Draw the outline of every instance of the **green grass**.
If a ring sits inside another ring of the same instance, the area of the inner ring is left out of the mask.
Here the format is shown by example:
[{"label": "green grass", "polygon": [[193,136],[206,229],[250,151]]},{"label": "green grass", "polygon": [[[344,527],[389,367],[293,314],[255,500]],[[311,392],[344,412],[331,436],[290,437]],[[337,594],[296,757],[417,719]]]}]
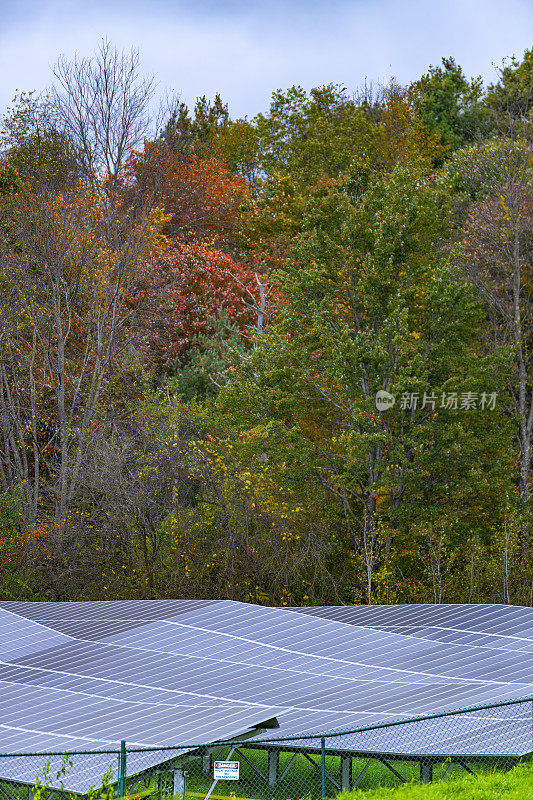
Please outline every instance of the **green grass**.
[{"label": "green grass", "polygon": [[[345,800],[449,800],[533,800],[533,766],[522,766],[508,772],[496,772],[478,764],[469,766],[479,774],[466,776],[464,769],[454,764],[444,777],[449,765],[445,762],[434,764],[434,782],[428,786],[419,784],[420,772],[418,762],[388,761],[407,783],[403,784],[383,763],[374,761],[361,780],[355,792],[339,794],[339,789],[329,779],[326,783],[327,797]],[[322,800],[321,771],[300,755],[275,787],[268,787],[265,782],[238,753],[231,757],[241,762],[241,773],[239,782],[219,782],[213,792],[213,800],[304,800]],[[213,782],[212,771],[203,774],[200,760],[190,758],[182,766],[188,771],[186,800],[203,800]],[[147,786],[153,791],[152,799],[170,800],[171,785],[163,785],[160,778],[153,774],[151,779],[139,783],[137,790],[140,796]],[[267,771],[267,753],[241,748],[249,761],[265,775]],[[326,760],[326,772],[339,783],[340,758],[327,755]],[[356,780],[367,760],[353,758],[353,779]],[[280,777],[288,765],[291,755],[283,752],[280,756]],[[315,763],[319,763],[319,756],[314,755]],[[130,794],[136,794],[133,785]],[[227,758],[227,751],[221,756]]]},{"label": "green grass", "polygon": [[[299,800],[304,797],[310,800],[320,800],[322,795],[321,773],[319,768],[320,756],[316,754],[312,756],[314,765],[300,754],[281,779],[292,757],[292,753],[281,753],[279,765],[280,779],[275,787],[268,787],[264,779],[260,777],[240,755],[234,754],[232,758],[240,761],[240,780],[236,782],[219,782],[214,793],[222,797],[230,798],[234,794],[238,798],[253,800]],[[207,793],[213,780],[211,775],[202,774],[200,764],[190,761],[186,766],[188,772],[186,800],[199,800],[198,793]],[[400,781],[384,766],[378,762],[374,762],[361,781],[361,788],[379,786],[397,786]],[[268,770],[266,752],[242,748],[246,757],[253,764],[265,775]],[[407,781],[415,780],[419,774],[418,764],[406,762],[390,762]],[[339,758],[327,755],[326,760],[326,772],[340,785]],[[329,798],[335,797],[340,789],[328,778],[326,782],[326,791]],[[356,777],[366,764],[366,759],[353,759],[353,776]],[[442,765],[441,773],[445,771],[446,765]]]},{"label": "green grass", "polygon": [[533,800],[533,769],[530,765],[517,767],[507,772],[491,772],[452,778],[430,784],[407,784],[395,789],[388,787],[378,787],[365,791],[356,790],[338,796],[344,800]]},{"label": "green grass", "polygon": [[[494,770],[485,765],[471,763],[469,767],[475,771],[476,775],[467,775],[461,766],[444,761],[433,765],[434,783],[420,784],[420,770],[418,762],[387,760],[405,783],[379,760],[373,761],[365,771],[356,791],[340,794],[340,758],[327,754],[326,759],[326,773],[337,782],[326,780],[326,796],[339,800],[533,800],[533,764],[523,765],[507,772]],[[292,755],[286,752],[280,754],[279,780],[275,786],[269,787],[265,779],[268,768],[268,753],[243,747],[231,757],[241,762],[240,781],[219,781],[213,791],[211,800],[322,800],[322,787],[319,754],[313,754],[313,764],[300,754],[287,771]],[[203,800],[213,783],[213,771],[203,772],[201,759],[193,755],[174,758],[174,760],[143,775],[130,777],[128,794],[135,800]],[[28,800],[28,790],[26,786],[12,784],[0,779],[0,800]],[[173,798],[173,767],[187,770],[186,795]],[[368,760],[353,758],[352,780],[357,780]],[[229,747],[217,756],[223,759],[228,759]]]}]

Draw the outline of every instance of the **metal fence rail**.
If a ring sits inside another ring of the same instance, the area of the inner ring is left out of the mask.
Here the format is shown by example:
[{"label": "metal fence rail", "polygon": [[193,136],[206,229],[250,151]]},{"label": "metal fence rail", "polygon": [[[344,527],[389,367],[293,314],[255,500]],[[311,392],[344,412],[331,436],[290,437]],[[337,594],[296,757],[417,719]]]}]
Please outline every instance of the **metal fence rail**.
[{"label": "metal fence rail", "polygon": [[54,800],[126,797],[132,800],[160,800],[171,797],[189,800],[315,800],[334,797],[342,791],[396,785],[413,781],[449,781],[459,776],[497,770],[505,771],[530,762],[533,755],[533,697],[372,725],[348,731],[328,731],[282,738],[263,733],[253,737],[147,748],[123,741],[108,749],[62,752],[0,753],[0,800]]}]

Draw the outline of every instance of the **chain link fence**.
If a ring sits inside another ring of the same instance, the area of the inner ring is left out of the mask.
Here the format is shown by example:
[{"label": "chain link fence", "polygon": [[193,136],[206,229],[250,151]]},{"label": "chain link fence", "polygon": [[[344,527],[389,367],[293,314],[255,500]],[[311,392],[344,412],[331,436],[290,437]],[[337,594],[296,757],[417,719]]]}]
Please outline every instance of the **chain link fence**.
[{"label": "chain link fence", "polygon": [[0,800],[63,800],[83,797],[88,799],[124,797],[132,800],[174,798],[181,800],[316,800],[335,797],[343,791],[396,786],[408,782],[448,781],[463,775],[510,770],[533,759],[533,698],[518,700],[368,726],[349,731],[322,732],[314,735],[282,738],[265,733],[229,741],[180,744],[170,747],[148,749],[123,742],[113,750],[0,754]]}]

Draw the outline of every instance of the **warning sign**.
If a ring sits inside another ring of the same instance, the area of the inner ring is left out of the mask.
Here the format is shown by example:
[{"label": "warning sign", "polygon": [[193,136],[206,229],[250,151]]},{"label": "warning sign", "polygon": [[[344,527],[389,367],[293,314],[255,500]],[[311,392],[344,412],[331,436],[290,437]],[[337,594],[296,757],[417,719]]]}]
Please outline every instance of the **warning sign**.
[{"label": "warning sign", "polygon": [[214,761],[214,780],[239,780],[240,761]]}]

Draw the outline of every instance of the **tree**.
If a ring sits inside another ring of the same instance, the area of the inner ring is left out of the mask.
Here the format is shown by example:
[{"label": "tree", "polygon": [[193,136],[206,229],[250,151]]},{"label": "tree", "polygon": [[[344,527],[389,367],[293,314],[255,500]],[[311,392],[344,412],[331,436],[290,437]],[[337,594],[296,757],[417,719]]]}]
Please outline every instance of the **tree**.
[{"label": "tree", "polygon": [[354,153],[373,147],[373,123],[347,94],[343,86],[330,84],[312,89],[309,95],[300,87],[294,86],[285,91],[274,92],[268,115],[258,114],[253,121],[257,133],[261,167],[266,176],[290,175],[301,184],[311,185],[324,176],[335,177],[348,168]]},{"label": "tree", "polygon": [[19,180],[18,174],[16,168],[9,164],[3,161],[0,161],[0,194],[4,197],[8,197],[14,194],[18,186]]},{"label": "tree", "polygon": [[[120,240],[106,213],[106,192],[79,188],[57,197],[20,192],[11,219],[12,234],[18,245],[17,252],[3,253],[3,264],[13,299],[10,317],[5,321],[2,351],[0,402],[3,416],[4,464],[9,473],[8,485],[15,481],[24,483],[29,508],[36,514],[39,499],[41,471],[44,467],[49,479],[58,479],[54,490],[56,519],[63,519],[76,492],[79,473],[104,380],[123,346],[126,322],[132,313],[123,304],[125,283],[132,275],[137,262],[145,258],[153,246],[157,220],[149,216],[130,220],[127,232],[122,226]],[[43,442],[39,427],[49,441]]]},{"label": "tree", "polygon": [[230,122],[228,106],[222,102],[221,96],[218,92],[212,102],[208,101],[205,95],[197,99],[192,118],[187,107],[183,102],[178,102],[172,109],[169,117],[157,140],[166,149],[172,153],[184,156],[193,153],[204,158],[216,155],[218,135]]},{"label": "tree", "polygon": [[139,80],[134,53],[130,59],[104,43],[96,59],[67,63],[63,58],[59,63],[60,87],[53,92],[57,127],[66,136],[83,180],[61,185],[61,190],[44,175],[43,181],[25,179],[4,205],[8,236],[3,236],[0,253],[4,291],[13,300],[4,320],[0,374],[0,414],[2,422],[2,479],[8,487],[22,485],[28,514],[36,516],[45,479],[55,521],[63,524],[74,499],[103,384],[123,345],[126,321],[132,313],[123,306],[124,287],[138,263],[155,247],[162,219],[160,211],[153,212],[153,198],[146,193],[133,209],[125,200],[121,177],[126,149],[145,128],[144,114],[149,97],[145,83]]},{"label": "tree", "polygon": [[129,288],[128,303],[134,308],[139,308],[142,324],[140,344],[148,364],[155,368],[158,373],[170,372],[186,365],[190,359],[190,348],[199,343],[199,336],[211,337],[215,331],[215,320],[222,312],[230,323],[249,336],[253,328],[257,326],[258,316],[261,312],[260,287],[255,274],[220,251],[201,244],[176,241],[173,247],[160,255],[147,260],[136,270],[135,279]]},{"label": "tree", "polygon": [[453,151],[476,139],[486,131],[486,118],[482,104],[483,87],[481,77],[468,81],[461,67],[451,58],[442,58],[442,66],[430,67],[427,73],[412,85],[411,90],[413,94],[416,111],[421,122],[432,132],[438,132],[444,145],[449,151]]},{"label": "tree", "polygon": [[[439,409],[443,395],[455,392],[455,399],[493,390],[495,364],[504,362],[505,353],[487,358],[480,333],[483,316],[470,287],[460,281],[453,254],[447,254],[446,198],[417,170],[399,166],[388,176],[374,180],[354,199],[345,183],[333,188],[307,210],[305,230],[279,278],[282,301],[276,319],[219,396],[220,408],[245,439],[255,442],[255,471],[278,486],[280,495],[293,490],[293,506],[312,508],[328,517],[335,533],[330,541],[339,595],[344,602],[379,600],[388,574],[407,593],[410,579],[421,581],[420,560],[411,556],[410,527],[416,522],[425,530],[440,523],[453,529],[453,547],[464,546],[472,529],[495,504],[509,475],[505,470],[512,458],[497,412]],[[395,409],[378,413],[373,402],[379,389],[388,391],[397,397]],[[499,490],[487,490],[486,472]],[[460,508],[452,528],[448,519]]]},{"label": "tree", "polygon": [[214,158],[202,158],[193,153],[185,157],[167,150],[159,144],[146,144],[142,153],[134,152],[130,155],[127,166],[127,177],[131,188],[132,202],[140,202],[148,194],[165,211],[167,218],[163,232],[172,239],[194,239],[228,244],[239,225],[239,211],[246,194],[246,188],[243,181],[231,175],[223,164]]},{"label": "tree", "polygon": [[242,249],[273,269],[279,265],[293,236],[300,231],[306,208],[333,180],[355,176],[353,186],[357,190],[357,173],[387,174],[397,166],[417,164],[421,171],[429,173],[444,152],[438,133],[431,133],[418,119],[411,94],[393,81],[374,97],[360,96],[349,98],[340,86],[328,86],[311,90],[310,97],[298,87],[274,94],[269,116],[258,115],[254,121],[257,136],[259,159],[264,175],[244,210],[242,232],[240,239]]},{"label": "tree", "polygon": [[205,95],[197,99],[192,117],[186,104],[179,102],[174,106],[166,123],[155,142],[174,155],[179,154],[182,159],[192,155],[201,160],[215,159],[225,167],[231,175],[237,175],[245,181],[249,189],[253,190],[260,179],[260,169],[257,142],[257,133],[253,124],[246,119],[231,120],[228,108],[217,92],[213,101],[208,101]]},{"label": "tree", "polygon": [[20,490],[5,490],[0,496],[0,552],[1,556],[0,579],[0,588],[6,576],[9,580],[20,568],[23,557],[24,536],[23,531],[23,525],[24,521]]},{"label": "tree", "polygon": [[409,163],[415,155],[427,159],[432,157],[438,144],[417,118],[410,93],[392,80],[388,86],[382,87],[370,104],[365,94],[349,97],[344,87],[332,84],[312,89],[309,95],[300,87],[292,87],[285,92],[280,91],[273,93],[269,115],[258,114],[253,121],[256,130],[260,164],[267,180],[282,175],[307,187],[315,185],[320,179],[338,177],[349,169],[354,160],[364,159],[373,168],[379,171],[390,171],[398,162]]},{"label": "tree", "polygon": [[497,337],[513,346],[514,373],[508,385],[508,391],[518,423],[519,467],[518,484],[521,497],[529,503],[531,495],[531,478],[533,411],[533,365],[531,353],[532,297],[531,275],[532,257],[532,219],[531,171],[532,149],[529,141],[518,135],[493,140],[458,154],[452,168],[478,187],[479,199],[472,206],[465,226],[466,252],[465,266],[468,274],[490,307],[498,329]]},{"label": "tree", "polygon": [[91,499],[95,512],[93,522],[98,530],[107,553],[103,570],[105,577],[95,576],[104,596],[113,597],[117,591],[139,594],[150,599],[167,594],[170,574],[174,564],[173,540],[165,528],[165,522],[175,506],[178,494],[184,504],[194,502],[194,485],[192,481],[186,484],[181,467],[184,444],[177,432],[172,429],[164,415],[144,401],[140,412],[131,416],[127,426],[107,425],[105,420],[91,441],[90,458],[82,479],[85,490]]},{"label": "tree", "polygon": [[22,93],[15,98],[13,106],[3,121],[0,143],[6,167],[17,175],[17,181],[23,180],[32,185],[47,186],[49,190],[57,192],[76,182],[79,177],[76,156],[71,143],[61,130],[58,116],[49,98],[36,96],[32,93]]},{"label": "tree", "polygon": [[140,145],[149,134],[153,125],[149,112],[154,92],[154,81],[152,77],[143,77],[140,70],[139,52],[133,47],[129,52],[120,51],[107,40],[103,40],[95,56],[88,58],[75,57],[70,61],[62,55],[53,68],[55,79],[50,98],[61,133],[67,140],[76,156],[79,168],[85,179],[91,182],[104,177],[112,188],[120,178],[125,162],[131,151]]},{"label": "tree", "polygon": [[507,66],[503,66],[499,71],[499,80],[487,88],[485,102],[490,111],[494,114],[496,127],[502,124],[507,124],[511,120],[521,120],[528,119],[533,102],[533,48],[525,50],[522,62],[515,57],[511,58]]}]

